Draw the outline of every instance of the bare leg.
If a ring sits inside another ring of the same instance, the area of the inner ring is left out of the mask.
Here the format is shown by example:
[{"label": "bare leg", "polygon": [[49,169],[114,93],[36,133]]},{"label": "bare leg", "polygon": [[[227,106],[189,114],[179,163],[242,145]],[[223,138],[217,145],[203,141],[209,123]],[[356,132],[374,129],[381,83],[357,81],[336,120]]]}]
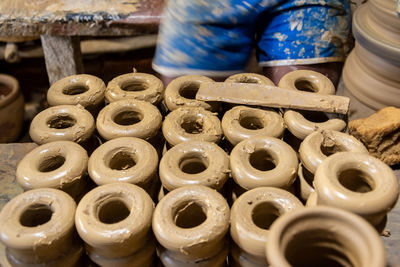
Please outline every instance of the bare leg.
[{"label": "bare leg", "polygon": [[263,70],[264,75],[269,78],[277,85],[282,77],[287,73],[291,71],[298,70],[312,70],[323,74],[327,76],[333,83],[336,89],[338,84],[343,66],[343,62],[333,62],[329,63],[325,63],[308,65],[300,65],[284,66],[264,67]]}]

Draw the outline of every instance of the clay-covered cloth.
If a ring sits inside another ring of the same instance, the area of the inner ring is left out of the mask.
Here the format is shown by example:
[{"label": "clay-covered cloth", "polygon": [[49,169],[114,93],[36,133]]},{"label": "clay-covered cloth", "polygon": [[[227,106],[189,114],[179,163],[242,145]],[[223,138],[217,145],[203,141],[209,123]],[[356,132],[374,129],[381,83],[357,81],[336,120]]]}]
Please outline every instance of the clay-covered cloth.
[{"label": "clay-covered cloth", "polygon": [[253,47],[257,44],[259,66],[270,66],[308,64],[343,61],[349,49],[351,18],[349,0],[208,0],[168,0],[160,28],[159,37],[155,58],[153,64],[154,69],[167,76],[175,76],[185,74],[199,74],[217,76],[225,76],[243,70],[249,58]]}]

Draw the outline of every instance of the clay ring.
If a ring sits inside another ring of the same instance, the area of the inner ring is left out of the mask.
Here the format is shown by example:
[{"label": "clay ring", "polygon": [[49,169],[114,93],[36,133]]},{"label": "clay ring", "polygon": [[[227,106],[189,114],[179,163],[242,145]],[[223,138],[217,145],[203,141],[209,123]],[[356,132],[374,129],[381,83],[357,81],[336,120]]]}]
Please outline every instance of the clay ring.
[{"label": "clay ring", "polygon": [[266,76],[254,73],[238,73],[240,74],[235,74],[228,77],[224,82],[231,83],[251,83],[262,84],[266,85],[275,86],[275,84],[268,78]]},{"label": "clay ring", "polygon": [[129,73],[127,74],[121,75],[113,79],[108,83],[105,96],[108,102],[112,102],[125,99],[127,98],[140,100],[148,102],[152,104],[157,105],[161,100],[164,92],[164,88],[163,84],[160,79],[159,79],[153,75],[144,73]]},{"label": "clay ring", "polygon": [[30,126],[29,134],[33,141],[38,144],[43,144],[55,141],[72,141],[78,143],[82,143],[90,138],[95,128],[93,116],[81,106],[65,105],[60,105],[45,109],[34,117]]},{"label": "clay ring", "polygon": [[118,258],[127,256],[135,252],[143,246],[149,237],[148,233],[151,226],[151,220],[154,204],[149,195],[141,188],[135,185],[126,183],[113,183],[97,187],[85,195],[79,203],[76,211],[75,220],[76,227],[79,235],[86,243],[86,251],[90,257],[91,252],[106,258]]},{"label": "clay ring", "polygon": [[294,210],[303,207],[302,203],[292,194],[282,189],[269,187],[260,187],[248,191],[241,195],[234,203],[231,210],[231,225],[230,230],[231,236],[237,245],[248,254],[265,259],[265,245],[268,239],[270,225],[280,216],[286,213]]},{"label": "clay ring", "polygon": [[212,113],[202,108],[183,107],[173,111],[165,117],[162,127],[163,134],[168,143],[172,146],[185,141],[207,141],[217,143],[219,142],[222,136],[222,131],[219,119]]},{"label": "clay ring", "polygon": [[135,137],[148,140],[157,134],[162,122],[162,117],[158,109],[153,105],[147,102],[133,99],[126,99],[113,102],[101,110],[97,118],[96,123],[97,129],[99,133],[104,139],[109,140],[120,137]]},{"label": "clay ring", "polygon": [[222,188],[229,176],[229,158],[224,150],[214,143],[202,141],[187,141],[179,144],[167,151],[162,158],[160,162],[160,178],[163,185],[168,191],[187,185],[204,185],[218,190]]},{"label": "clay ring", "polygon": [[18,165],[16,172],[16,178],[18,183],[24,190],[28,190],[40,188],[53,188],[63,190],[73,183],[85,177],[87,169],[88,157],[86,150],[76,143],[69,141],[57,141],[42,145],[34,149],[23,158]]},{"label": "clay ring", "polygon": [[49,89],[47,93],[47,100],[50,106],[65,105],[75,105],[79,104],[83,106],[93,114],[94,112],[98,111],[98,109],[104,102],[104,96],[106,87],[103,81],[97,77],[91,75],[83,74],[79,74],[66,77],[55,82]]},{"label": "clay ring", "polygon": [[316,171],[314,181],[314,187],[318,197],[318,205],[326,205],[341,208],[359,215],[370,221],[374,225],[379,224],[388,211],[394,206],[398,198],[399,192],[399,185],[396,177],[391,168],[379,160],[365,153],[345,152],[340,152],[330,156],[321,163]]},{"label": "clay ring", "polygon": [[230,214],[229,207],[225,199],[216,191],[210,188],[199,185],[192,185],[179,188],[168,193],[158,204],[153,215],[153,231],[158,241],[163,247],[176,254],[180,254],[189,258],[196,259],[209,257],[219,252],[217,247],[224,243],[224,237],[228,230],[229,226],[229,218]]},{"label": "clay ring", "polygon": [[147,142],[141,139],[132,137],[121,137],[106,142],[96,149],[92,154],[89,160],[88,167],[89,175],[97,185],[101,185],[118,182],[123,182],[135,184],[147,190],[156,175],[158,167],[158,155],[156,149]]},{"label": "clay ring", "polygon": [[216,110],[215,103],[209,103],[195,99],[195,96],[202,82],[213,82],[213,80],[207,77],[198,75],[186,75],[175,79],[171,81],[165,90],[164,99],[167,108],[171,111],[183,106],[196,107],[201,107],[207,110]]},{"label": "clay ring", "polygon": [[288,73],[283,76],[280,80],[278,86],[281,88],[292,90],[296,90],[312,92],[320,94],[329,95],[335,95],[335,88],[333,84],[328,77],[318,72],[313,71],[309,70],[297,70]]},{"label": "clay ring", "polygon": [[298,161],[295,151],[286,143],[274,137],[256,136],[243,141],[236,145],[232,151],[230,157],[230,164],[233,178],[237,184],[248,190],[261,186],[276,187],[287,189],[292,185],[297,175]]},{"label": "clay ring", "polygon": [[331,155],[338,152],[346,152],[344,151],[364,153],[368,154],[368,150],[366,148],[362,143],[352,136],[347,134],[335,131],[324,130],[322,131],[318,131],[311,134],[306,137],[301,144],[299,150],[300,158],[305,168],[313,174],[314,174],[317,168],[327,156]]},{"label": "clay ring", "polygon": [[222,128],[225,136],[231,144],[235,145],[244,140],[254,136],[261,136],[259,135],[281,138],[285,129],[283,119],[278,113],[271,110],[266,110],[241,106],[236,106],[225,113],[222,119]]},{"label": "clay ring", "polygon": [[0,236],[1,240],[13,258],[20,260],[26,263],[39,263],[53,260],[57,258],[62,254],[67,252],[72,244],[72,234],[74,230],[74,216],[76,208],[75,201],[67,194],[59,190],[48,188],[43,188],[27,191],[17,196],[5,205],[0,214]]}]

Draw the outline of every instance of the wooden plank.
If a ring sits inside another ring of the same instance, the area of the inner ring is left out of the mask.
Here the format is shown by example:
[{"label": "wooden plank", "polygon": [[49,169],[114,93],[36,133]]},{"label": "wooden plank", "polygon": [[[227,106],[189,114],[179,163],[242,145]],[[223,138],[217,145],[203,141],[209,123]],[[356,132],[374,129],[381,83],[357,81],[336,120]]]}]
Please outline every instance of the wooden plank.
[{"label": "wooden plank", "polygon": [[45,62],[50,84],[52,84],[62,78],[72,75],[84,73],[80,47],[80,42],[79,37],[61,36],[54,36],[42,35],[41,39],[43,50],[45,57]]},{"label": "wooden plank", "polygon": [[163,7],[164,0],[28,0],[0,0],[0,39],[5,39],[12,36],[23,36],[27,37],[38,36],[42,34],[53,35],[93,35],[98,36],[102,35],[115,36],[129,35],[129,36],[153,33],[157,32],[160,19]]},{"label": "wooden plank", "polygon": [[340,96],[324,95],[307,92],[298,91],[285,89],[274,86],[270,86],[257,84],[243,83],[206,82],[201,84],[195,99],[207,101],[219,101],[231,103],[261,106],[279,108],[289,108],[314,111],[319,111],[346,114],[349,106],[349,98]]}]

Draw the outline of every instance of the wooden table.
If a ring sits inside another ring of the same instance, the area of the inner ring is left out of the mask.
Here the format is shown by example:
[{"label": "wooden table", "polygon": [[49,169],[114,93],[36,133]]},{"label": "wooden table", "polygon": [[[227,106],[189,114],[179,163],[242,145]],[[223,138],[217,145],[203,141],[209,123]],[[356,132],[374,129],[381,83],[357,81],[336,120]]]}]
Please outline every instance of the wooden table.
[{"label": "wooden table", "polygon": [[79,36],[136,36],[146,34],[152,34],[157,33],[164,0],[0,0],[0,41],[16,42],[29,39],[41,38],[49,80],[51,84],[63,77],[84,72],[82,63],[80,47]]}]

